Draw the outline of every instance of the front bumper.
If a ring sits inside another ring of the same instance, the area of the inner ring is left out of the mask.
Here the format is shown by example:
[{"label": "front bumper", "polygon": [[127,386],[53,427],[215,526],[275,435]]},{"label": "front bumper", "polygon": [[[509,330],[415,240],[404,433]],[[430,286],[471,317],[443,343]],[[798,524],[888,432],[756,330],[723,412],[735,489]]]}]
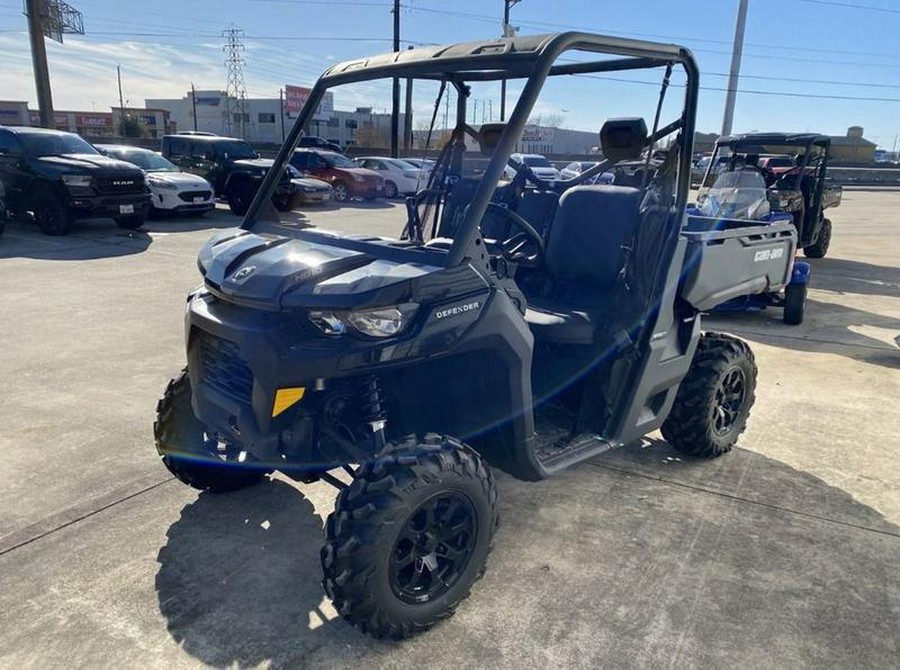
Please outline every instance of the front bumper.
[{"label": "front bumper", "polygon": [[116,217],[126,215],[146,214],[150,206],[150,193],[140,194],[100,195],[69,195],[69,204],[76,216],[83,218],[94,217]]},{"label": "front bumper", "polygon": [[332,191],[307,192],[301,191],[297,194],[297,199],[300,203],[307,204],[321,204],[329,202],[332,200]]},{"label": "front bumper", "polygon": [[384,187],[383,182],[376,183],[372,182],[357,182],[353,181],[348,183],[348,192],[353,197],[369,197],[369,198],[382,196],[384,192]]},{"label": "front bumper", "polygon": [[151,199],[153,207],[160,210],[175,212],[186,212],[209,211],[215,208],[215,201],[210,190],[206,196],[199,195],[195,196],[190,192],[181,193],[169,190],[165,191],[154,192]]}]

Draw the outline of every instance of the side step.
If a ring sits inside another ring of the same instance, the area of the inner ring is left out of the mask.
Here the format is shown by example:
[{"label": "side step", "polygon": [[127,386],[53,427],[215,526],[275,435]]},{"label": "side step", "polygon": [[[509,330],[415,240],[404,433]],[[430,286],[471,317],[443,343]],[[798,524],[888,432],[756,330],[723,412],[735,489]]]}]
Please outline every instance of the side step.
[{"label": "side step", "polygon": [[599,434],[588,432],[572,435],[570,427],[574,422],[562,412],[544,409],[535,415],[535,456],[548,475],[570,467],[575,464],[610,450],[614,447]]}]

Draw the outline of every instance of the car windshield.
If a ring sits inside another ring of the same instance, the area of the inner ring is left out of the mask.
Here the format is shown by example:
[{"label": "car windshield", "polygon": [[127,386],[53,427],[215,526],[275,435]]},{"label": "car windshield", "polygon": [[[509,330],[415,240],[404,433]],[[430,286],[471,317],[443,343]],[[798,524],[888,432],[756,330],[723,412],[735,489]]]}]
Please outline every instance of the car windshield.
[{"label": "car windshield", "polygon": [[226,157],[231,160],[254,159],[259,157],[259,155],[248,142],[237,140],[228,142],[217,143],[216,147],[219,154]]},{"label": "car windshield", "polygon": [[99,153],[92,145],[77,135],[66,133],[22,133],[19,137],[27,153],[33,156],[55,156],[69,154],[95,154]]},{"label": "car windshield", "polygon": [[523,161],[527,166],[532,167],[552,167],[552,165],[548,159],[542,156],[527,155],[523,157]]},{"label": "car windshield", "polygon": [[359,166],[345,156],[340,154],[332,153],[322,153],[320,155],[330,167],[337,168],[355,168]]},{"label": "car windshield", "polygon": [[176,166],[162,156],[152,151],[146,150],[124,149],[126,150],[113,149],[107,150],[107,154],[112,157],[129,162],[148,172],[177,172],[180,170]]},{"label": "car windshield", "polygon": [[392,167],[396,169],[403,170],[416,170],[418,167],[401,159],[385,159],[385,163]]}]

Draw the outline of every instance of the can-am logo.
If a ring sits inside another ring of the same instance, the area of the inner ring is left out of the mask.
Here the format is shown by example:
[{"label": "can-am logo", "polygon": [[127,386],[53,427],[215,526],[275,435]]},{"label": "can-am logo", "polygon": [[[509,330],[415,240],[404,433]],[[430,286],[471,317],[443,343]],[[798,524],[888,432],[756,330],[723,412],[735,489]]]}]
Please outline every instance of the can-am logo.
[{"label": "can-am logo", "polygon": [[481,308],[481,304],[480,301],[474,301],[472,302],[443,309],[435,312],[435,319],[441,319],[470,312],[475,311]]},{"label": "can-am logo", "polygon": [[235,273],[232,278],[233,280],[238,282],[243,281],[250,277],[255,271],[256,267],[251,265],[242,268]]},{"label": "can-am logo", "polygon": [[783,257],[784,253],[784,248],[778,248],[774,249],[770,249],[756,252],[754,259],[754,262],[760,262],[779,259]]}]

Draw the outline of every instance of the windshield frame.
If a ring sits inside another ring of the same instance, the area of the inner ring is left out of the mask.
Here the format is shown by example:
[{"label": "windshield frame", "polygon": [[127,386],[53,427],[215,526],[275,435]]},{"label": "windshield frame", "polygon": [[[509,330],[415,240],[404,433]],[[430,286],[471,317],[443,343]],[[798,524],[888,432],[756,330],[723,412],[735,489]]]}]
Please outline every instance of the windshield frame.
[{"label": "windshield frame", "polygon": [[[504,79],[526,79],[525,84],[463,218],[445,261],[449,268],[475,258],[486,259],[478,225],[486,212],[488,204],[548,77],[680,66],[685,76],[683,110],[671,132],[677,129],[682,138],[675,203],[676,216],[682,218],[689,194],[691,162],[699,88],[699,70],[691,51],[681,46],[576,32],[558,34],[507,38],[485,42],[418,49],[334,65],[316,82],[275,160],[275,169],[269,171],[245,217],[241,228],[252,230],[277,185],[277,176],[288,161],[328,90],[342,85],[374,80],[398,78],[446,81],[458,91],[456,124],[465,123],[467,95],[466,81],[498,81]],[[563,53],[572,50],[621,57],[606,60],[556,64]],[[337,237],[330,244],[342,244]]]}]

